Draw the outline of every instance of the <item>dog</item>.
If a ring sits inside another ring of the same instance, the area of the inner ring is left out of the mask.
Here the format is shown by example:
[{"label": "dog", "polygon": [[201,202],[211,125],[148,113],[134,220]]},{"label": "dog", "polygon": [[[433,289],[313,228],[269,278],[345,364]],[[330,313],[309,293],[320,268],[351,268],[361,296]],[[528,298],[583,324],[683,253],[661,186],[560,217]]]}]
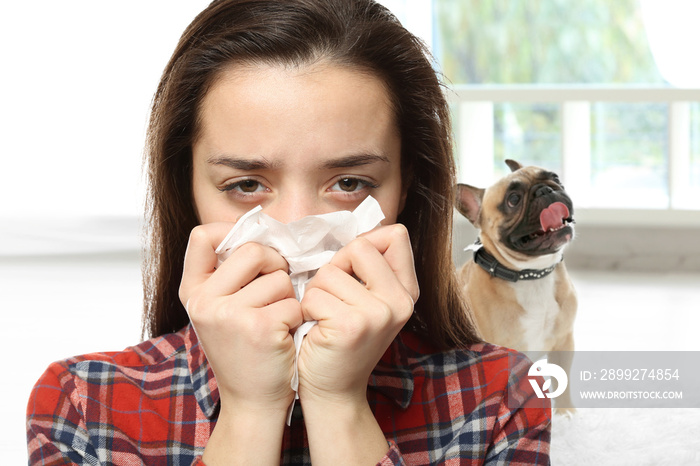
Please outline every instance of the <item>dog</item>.
[{"label": "dog", "polygon": [[[563,252],[574,236],[573,203],[556,174],[540,167],[524,166],[514,160],[505,160],[512,172],[486,189],[461,184],[457,185],[456,209],[479,230],[479,238],[473,247],[474,255],[459,271],[460,284],[476,322],[477,327],[485,341],[532,354],[553,353],[549,360],[561,366],[569,375],[574,346],[573,326],[577,309],[577,295],[563,261]],[[557,408],[557,413],[571,415],[574,410],[567,390],[559,399],[562,408]]]}]

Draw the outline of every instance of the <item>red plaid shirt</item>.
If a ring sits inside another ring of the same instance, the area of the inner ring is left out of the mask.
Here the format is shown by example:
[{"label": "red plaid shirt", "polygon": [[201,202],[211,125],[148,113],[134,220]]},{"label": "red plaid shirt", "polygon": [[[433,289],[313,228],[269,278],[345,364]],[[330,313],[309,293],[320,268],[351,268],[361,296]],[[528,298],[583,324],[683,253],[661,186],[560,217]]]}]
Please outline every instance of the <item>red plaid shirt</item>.
[{"label": "red plaid shirt", "polygon": [[[219,396],[216,383],[194,331],[189,326],[179,332],[159,337],[117,353],[99,353],[76,357],[52,364],[36,384],[29,400],[27,421],[29,464],[150,465],[182,465],[201,464],[200,458],[216,422]],[[473,464],[524,465],[549,463],[550,406],[526,394],[522,402],[527,407],[509,408],[506,400],[509,386],[525,382],[530,362],[517,353],[491,345],[475,345],[466,349],[436,352],[410,332],[402,332],[391,345],[368,381],[368,399],[388,441],[387,454],[378,464],[439,464],[460,465]],[[290,427],[285,428],[281,464],[311,465],[301,410],[296,407]],[[512,365],[514,354],[518,362]]]}]

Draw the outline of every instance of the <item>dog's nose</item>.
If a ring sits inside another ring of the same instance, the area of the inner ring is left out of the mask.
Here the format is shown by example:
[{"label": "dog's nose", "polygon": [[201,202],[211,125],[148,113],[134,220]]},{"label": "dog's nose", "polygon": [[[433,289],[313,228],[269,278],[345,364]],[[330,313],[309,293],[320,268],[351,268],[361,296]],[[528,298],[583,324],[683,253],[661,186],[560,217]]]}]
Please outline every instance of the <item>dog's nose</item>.
[{"label": "dog's nose", "polygon": [[535,191],[534,197],[536,198],[549,194],[553,192],[553,190],[550,186],[544,185],[539,186]]}]

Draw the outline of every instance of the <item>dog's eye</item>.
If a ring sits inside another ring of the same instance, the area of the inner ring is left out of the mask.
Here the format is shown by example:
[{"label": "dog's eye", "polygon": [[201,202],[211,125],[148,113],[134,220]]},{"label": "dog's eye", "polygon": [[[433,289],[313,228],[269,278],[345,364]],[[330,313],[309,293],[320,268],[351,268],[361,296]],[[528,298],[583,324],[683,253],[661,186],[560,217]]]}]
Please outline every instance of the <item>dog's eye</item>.
[{"label": "dog's eye", "polygon": [[507,202],[510,208],[511,207],[515,207],[521,202],[522,198],[521,194],[515,193],[510,193],[507,198]]},{"label": "dog's eye", "polygon": [[557,184],[563,189],[564,187],[558,175],[554,174],[553,175],[552,180]]}]

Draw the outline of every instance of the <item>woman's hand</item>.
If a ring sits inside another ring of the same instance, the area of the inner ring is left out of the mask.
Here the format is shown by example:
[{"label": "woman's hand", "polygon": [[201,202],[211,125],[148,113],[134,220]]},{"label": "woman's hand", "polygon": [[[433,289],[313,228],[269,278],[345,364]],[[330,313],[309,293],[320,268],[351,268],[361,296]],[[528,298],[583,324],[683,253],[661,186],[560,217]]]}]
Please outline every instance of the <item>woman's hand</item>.
[{"label": "woman's hand", "polygon": [[359,237],[337,252],[329,264],[320,268],[307,287],[301,304],[305,320],[317,320],[318,324],[309,332],[303,344],[299,360],[300,384],[300,396],[302,400],[310,398],[332,398],[340,400],[359,396],[365,400],[368,377],[388,346],[410,317],[419,293],[409,237],[404,225],[396,224],[378,228]]},{"label": "woman's hand", "polygon": [[246,405],[279,406],[287,407],[294,396],[289,383],[293,373],[294,345],[290,331],[302,323],[302,314],[287,272],[288,265],[281,255],[271,248],[254,243],[245,244],[237,250],[217,269],[216,247],[230,228],[231,224],[209,224],[197,227],[192,231],[185,259],[180,295],[214,372],[222,399]]},{"label": "woman's hand", "polygon": [[205,461],[215,464],[233,454],[245,464],[246,457],[263,464],[261,454],[271,451],[271,460],[278,462],[281,441],[286,411],[294,396],[290,383],[293,373],[295,351],[291,331],[302,323],[302,313],[290,280],[286,261],[272,248],[253,243],[246,244],[237,249],[218,269],[215,249],[231,228],[231,224],[214,223],[196,227],[191,233],[185,260],[180,296],[215,375],[221,399],[221,410],[215,430],[205,452]]},{"label": "woman's hand", "polygon": [[372,414],[366,398],[367,382],[372,371],[392,341],[411,316],[419,292],[410,240],[406,229],[401,223],[378,228],[359,237],[337,252],[329,264],[320,268],[307,287],[301,304],[305,320],[317,320],[318,324],[310,330],[302,344],[298,362],[300,384],[299,393],[308,432],[313,464],[375,464],[388,449],[382,432]]}]

